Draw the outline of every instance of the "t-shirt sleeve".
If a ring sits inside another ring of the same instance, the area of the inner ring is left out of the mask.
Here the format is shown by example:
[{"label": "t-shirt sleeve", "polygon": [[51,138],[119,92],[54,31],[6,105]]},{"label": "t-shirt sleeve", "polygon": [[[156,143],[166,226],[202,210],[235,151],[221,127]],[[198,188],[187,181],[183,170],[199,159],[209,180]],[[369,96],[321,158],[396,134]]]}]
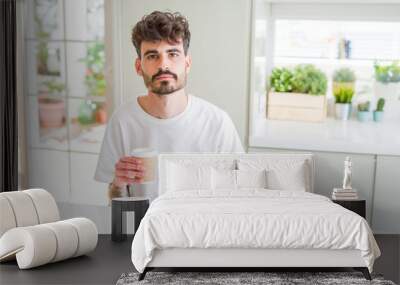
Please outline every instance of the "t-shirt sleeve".
[{"label": "t-shirt sleeve", "polygon": [[98,181],[107,183],[111,183],[114,177],[115,165],[119,159],[123,156],[123,136],[121,128],[119,121],[116,117],[112,116],[106,128],[105,134],[103,140],[96,169],[94,178]]},{"label": "t-shirt sleeve", "polygon": [[221,130],[220,135],[219,152],[234,153],[244,153],[244,150],[239,136],[233,122],[229,116],[225,111],[223,114],[223,121]]}]

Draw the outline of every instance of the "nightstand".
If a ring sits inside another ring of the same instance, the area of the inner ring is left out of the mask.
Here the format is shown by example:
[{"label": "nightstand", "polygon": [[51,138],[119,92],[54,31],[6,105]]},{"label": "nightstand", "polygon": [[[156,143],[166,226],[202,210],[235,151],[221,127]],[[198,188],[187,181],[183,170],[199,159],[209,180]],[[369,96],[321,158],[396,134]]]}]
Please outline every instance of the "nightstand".
[{"label": "nightstand", "polygon": [[338,204],[345,208],[354,212],[361,216],[361,217],[366,218],[366,200],[356,199],[358,200],[332,200],[333,202]]},{"label": "nightstand", "polygon": [[113,198],[112,201],[112,241],[122,241],[127,238],[126,231],[126,211],[133,211],[135,215],[135,222],[134,229],[136,233],[140,223],[146,212],[149,206],[149,199],[144,197],[125,197],[121,198]]}]

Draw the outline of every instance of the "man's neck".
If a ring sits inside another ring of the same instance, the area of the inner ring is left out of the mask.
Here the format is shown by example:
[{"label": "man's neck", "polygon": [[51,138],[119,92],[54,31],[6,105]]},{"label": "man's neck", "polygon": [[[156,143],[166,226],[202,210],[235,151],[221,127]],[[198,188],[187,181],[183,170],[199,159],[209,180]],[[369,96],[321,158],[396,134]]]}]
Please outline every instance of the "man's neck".
[{"label": "man's neck", "polygon": [[158,95],[150,92],[145,96],[141,96],[137,99],[139,104],[145,112],[154,117],[161,119],[166,119],[171,118],[181,113],[185,110],[188,103],[188,98],[185,92],[184,88],[173,93],[166,95]]}]

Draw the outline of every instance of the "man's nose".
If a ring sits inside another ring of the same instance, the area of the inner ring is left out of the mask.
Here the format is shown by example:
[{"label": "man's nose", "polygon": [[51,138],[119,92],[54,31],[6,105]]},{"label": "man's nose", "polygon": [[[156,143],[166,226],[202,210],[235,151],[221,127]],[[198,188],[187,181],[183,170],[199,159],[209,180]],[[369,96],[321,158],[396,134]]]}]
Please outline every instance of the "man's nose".
[{"label": "man's nose", "polygon": [[169,59],[168,56],[162,55],[160,57],[159,67],[163,70],[169,69],[170,65]]}]

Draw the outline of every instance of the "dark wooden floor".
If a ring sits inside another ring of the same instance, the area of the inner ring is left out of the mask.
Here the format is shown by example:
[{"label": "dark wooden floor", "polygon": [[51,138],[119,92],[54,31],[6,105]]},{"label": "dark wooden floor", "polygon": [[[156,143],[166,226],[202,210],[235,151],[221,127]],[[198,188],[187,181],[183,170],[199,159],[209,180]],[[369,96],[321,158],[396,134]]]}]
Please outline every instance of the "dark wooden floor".
[{"label": "dark wooden floor", "polygon": [[132,237],[128,237],[126,241],[119,243],[112,242],[110,235],[100,235],[96,250],[86,256],[83,256],[27,270],[18,270],[16,262],[11,262],[0,264],[0,285],[11,284],[115,284],[122,273],[127,272],[131,272],[135,270],[131,261],[130,257]]},{"label": "dark wooden floor", "polygon": [[[132,238],[131,236],[125,242],[117,243],[112,242],[109,235],[101,235],[96,250],[87,256],[84,256],[28,270],[19,270],[17,266],[16,262],[11,262],[0,264],[0,285],[13,284],[115,284],[121,274],[125,272],[133,272],[134,268],[131,262],[130,255],[130,250]],[[400,261],[400,235],[377,235],[376,239],[382,251],[382,256],[376,261],[375,265],[374,272],[384,274],[385,278],[393,281],[399,284]]]}]

